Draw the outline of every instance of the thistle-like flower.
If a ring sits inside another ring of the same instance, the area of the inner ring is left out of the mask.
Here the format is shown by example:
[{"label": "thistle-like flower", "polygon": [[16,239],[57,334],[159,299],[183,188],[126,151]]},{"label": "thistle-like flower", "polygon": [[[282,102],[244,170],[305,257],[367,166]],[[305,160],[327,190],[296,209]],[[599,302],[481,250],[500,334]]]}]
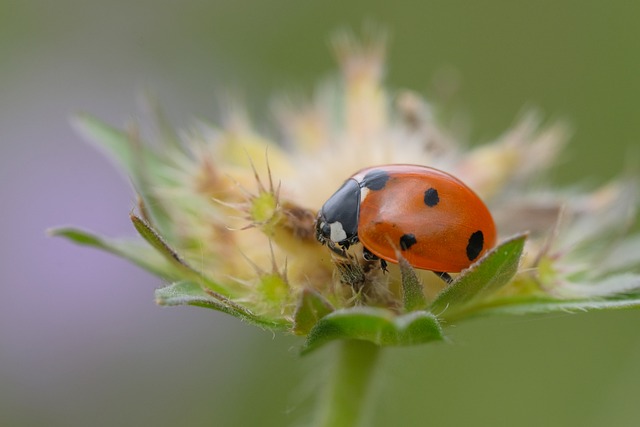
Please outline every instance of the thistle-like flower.
[{"label": "thistle-like flower", "polygon": [[[383,84],[385,49],[383,37],[373,35],[361,43],[343,33],[333,43],[341,72],[335,80],[320,87],[309,105],[283,100],[274,106],[280,132],[275,138],[259,134],[240,110],[231,111],[221,126],[199,125],[185,133],[175,134],[160,117],[158,144],[143,143],[136,130],[120,131],[88,116],[78,117],[73,123],[86,137],[108,153],[125,170],[139,196],[139,205],[130,218],[143,240],[108,239],[74,228],[59,228],[51,231],[81,244],[97,247],[128,259],[164,279],[169,284],[155,291],[160,305],[190,304],[219,310],[256,325],[307,337],[302,351],[309,351],[337,338],[370,341],[377,345],[408,345],[444,339],[443,326],[471,316],[495,314],[522,314],[640,306],[640,236],[628,235],[638,203],[636,179],[623,177],[592,192],[552,188],[544,177],[560,153],[569,133],[561,123],[542,125],[536,114],[527,114],[497,140],[472,149],[438,123],[432,105],[414,92],[392,92]],[[494,216],[499,235],[498,245],[447,283],[430,272],[414,269],[402,258],[385,272],[376,263],[363,259],[361,247],[353,246],[343,258],[317,242],[314,224],[318,210],[332,193],[353,173],[368,166],[397,163],[428,165],[459,177],[485,201]]]}]

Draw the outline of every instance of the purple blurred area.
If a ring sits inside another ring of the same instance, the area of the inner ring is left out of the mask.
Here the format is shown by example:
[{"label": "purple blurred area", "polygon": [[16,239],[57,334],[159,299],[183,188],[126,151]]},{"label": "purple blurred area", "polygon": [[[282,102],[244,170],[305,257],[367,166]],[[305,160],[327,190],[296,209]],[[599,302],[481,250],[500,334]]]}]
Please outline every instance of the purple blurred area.
[{"label": "purple blurred area", "polygon": [[[251,372],[244,357],[253,354],[248,343],[272,342],[272,334],[256,331],[227,316],[199,309],[161,309],[153,303],[153,289],[165,283],[124,261],[98,251],[76,246],[60,238],[47,237],[44,230],[57,225],[78,225],[109,236],[135,236],[127,215],[135,200],[126,178],[101,154],[88,145],[72,130],[69,120],[74,111],[83,110],[120,127],[137,111],[136,98],[147,86],[166,87],[162,58],[149,51],[157,26],[146,26],[140,10],[128,19],[121,9],[68,4],[60,9],[42,2],[40,11],[27,4],[0,4],[0,261],[0,425],[175,425],[184,421],[193,426],[211,418],[213,409],[224,420],[225,410],[207,403],[231,401],[245,388]],[[173,109],[186,109],[188,95],[172,97],[170,89],[160,95],[171,97]],[[171,16],[168,10],[154,17],[167,23]],[[199,99],[203,112],[210,86]],[[211,377],[224,386],[212,388]],[[184,82],[193,80],[185,70]],[[251,363],[257,369],[266,369],[258,363]],[[227,416],[233,417],[231,404]],[[230,341],[229,333],[238,338]]]}]

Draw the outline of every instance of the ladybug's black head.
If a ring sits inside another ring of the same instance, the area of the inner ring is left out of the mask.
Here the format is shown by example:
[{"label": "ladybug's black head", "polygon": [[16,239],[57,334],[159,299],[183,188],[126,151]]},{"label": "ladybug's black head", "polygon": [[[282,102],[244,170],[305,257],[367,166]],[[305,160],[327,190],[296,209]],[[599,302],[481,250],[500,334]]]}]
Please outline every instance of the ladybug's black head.
[{"label": "ladybug's black head", "polygon": [[346,249],[351,245],[358,241],[357,233],[361,190],[358,182],[353,179],[349,179],[327,200],[320,210],[316,222],[316,236],[317,240],[333,249],[338,245]]}]

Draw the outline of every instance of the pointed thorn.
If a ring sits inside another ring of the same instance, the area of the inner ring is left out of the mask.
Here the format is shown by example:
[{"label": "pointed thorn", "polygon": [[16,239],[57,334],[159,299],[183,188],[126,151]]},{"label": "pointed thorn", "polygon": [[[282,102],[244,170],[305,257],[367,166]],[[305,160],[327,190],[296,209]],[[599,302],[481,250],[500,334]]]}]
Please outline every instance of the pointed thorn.
[{"label": "pointed thorn", "polygon": [[265,274],[265,271],[261,268],[254,262],[245,254],[240,249],[239,252],[244,259],[249,263],[256,273],[256,274],[260,276]]},{"label": "pointed thorn", "polygon": [[256,197],[251,191],[247,189],[239,182],[233,177],[229,174],[225,174],[226,177],[235,184],[238,189],[242,192],[244,196],[250,199]]},{"label": "pointed thorn", "polygon": [[274,192],[274,188],[273,183],[272,174],[269,161],[268,152],[268,145],[265,150],[265,158],[269,183],[269,188],[271,193],[273,194]]},{"label": "pointed thorn", "polygon": [[246,154],[252,170],[260,193],[266,192],[266,190],[263,184],[260,179],[259,175],[255,166],[251,158],[248,153],[247,151]]},{"label": "pointed thorn", "polygon": [[236,210],[240,210],[248,204],[244,203],[235,203],[227,202],[217,198],[212,197],[210,200],[222,206],[230,208]]},{"label": "pointed thorn", "polygon": [[279,201],[281,186],[281,181],[278,181],[278,185],[274,194],[276,202],[276,203],[279,207]]}]

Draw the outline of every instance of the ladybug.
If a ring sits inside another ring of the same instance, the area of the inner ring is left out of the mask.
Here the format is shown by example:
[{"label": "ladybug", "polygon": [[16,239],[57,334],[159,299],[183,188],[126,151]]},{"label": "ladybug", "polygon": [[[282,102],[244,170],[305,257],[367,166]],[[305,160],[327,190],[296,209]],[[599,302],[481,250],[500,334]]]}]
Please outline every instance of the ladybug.
[{"label": "ladybug", "polygon": [[395,164],[367,168],[358,172],[348,179],[325,203],[319,211],[315,224],[317,240],[338,254],[346,257],[346,249],[360,241],[363,246],[363,255],[366,260],[380,260],[382,269],[386,270],[387,262],[398,263],[397,250],[415,268],[433,271],[447,281],[452,281],[447,272],[461,272],[496,244],[496,228],[489,210],[478,196],[460,180],[449,174],[430,167],[404,164]]}]

